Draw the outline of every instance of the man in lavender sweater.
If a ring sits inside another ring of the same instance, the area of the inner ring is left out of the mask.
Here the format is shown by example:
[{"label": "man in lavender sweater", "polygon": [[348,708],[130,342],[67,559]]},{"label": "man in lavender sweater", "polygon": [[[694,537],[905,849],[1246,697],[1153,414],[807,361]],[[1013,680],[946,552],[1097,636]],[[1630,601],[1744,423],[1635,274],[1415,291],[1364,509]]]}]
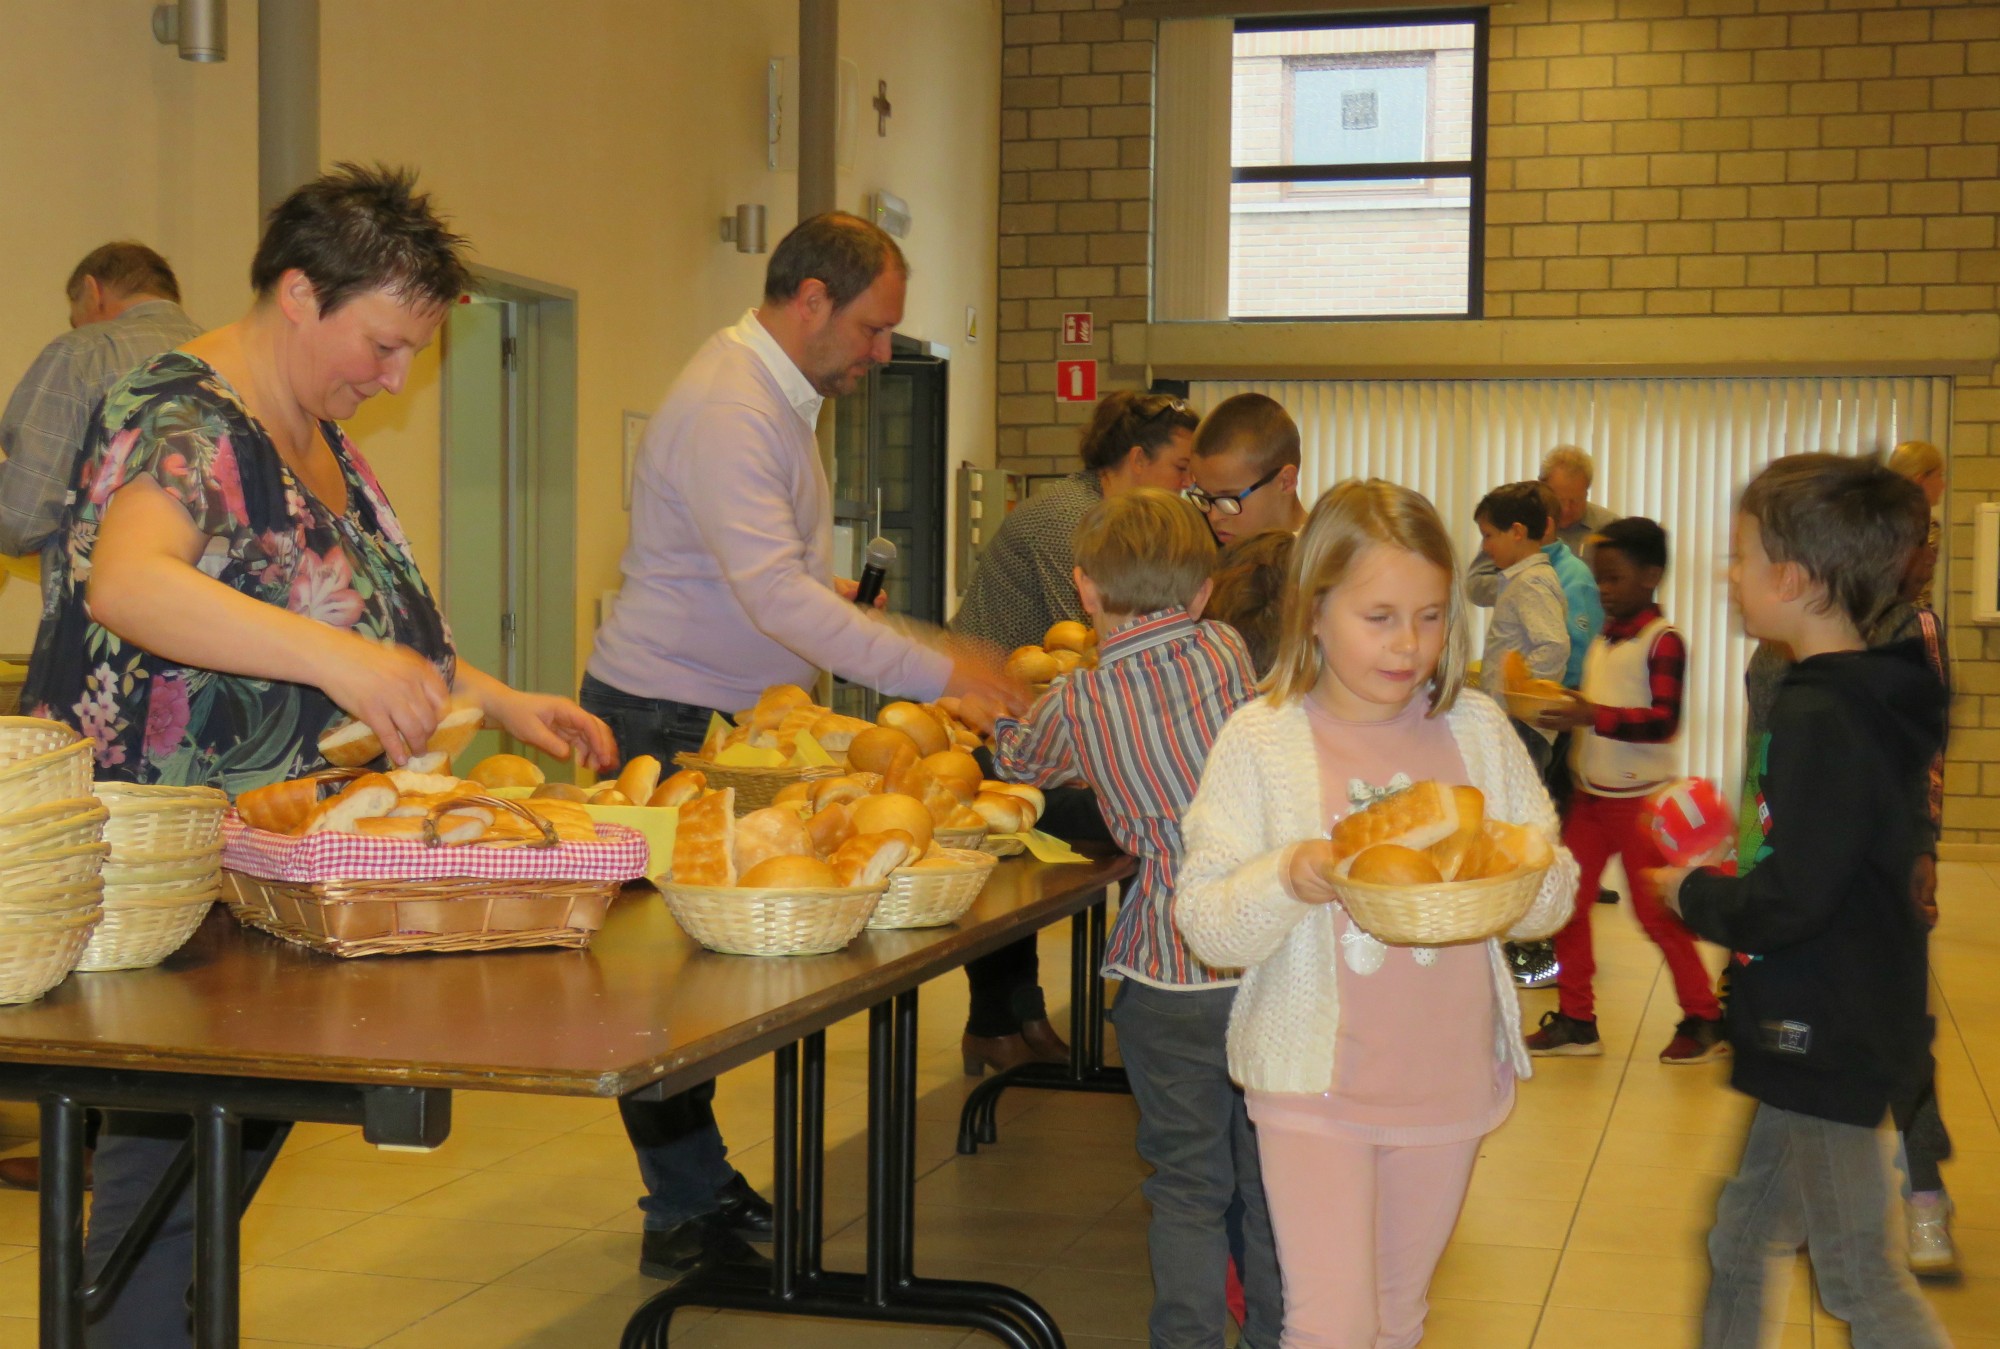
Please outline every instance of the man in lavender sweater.
[{"label": "man in lavender sweater", "polygon": [[[977,654],[949,652],[881,622],[853,603],[855,583],[833,575],[831,493],[814,432],[823,399],[852,392],[872,367],[889,361],[891,332],[902,317],[909,269],[893,238],[856,216],[833,212],[803,220],[772,251],[761,305],[705,343],[682,372],[648,426],[633,479],[631,524],[618,599],[588,662],[579,702],[611,725],[623,757],[652,753],[669,765],[677,752],[698,750],[712,714],[748,707],[772,683],[809,684],[820,668],[888,694],[928,701],[946,693],[980,695],[994,705],[1019,708],[1019,692]],[[672,1280],[705,1263],[755,1264],[763,1259],[745,1243],[771,1239],[771,1208],[731,1165],[712,1111],[713,1082],[661,1102],[620,1101],[646,1189],[641,1273]]]}]

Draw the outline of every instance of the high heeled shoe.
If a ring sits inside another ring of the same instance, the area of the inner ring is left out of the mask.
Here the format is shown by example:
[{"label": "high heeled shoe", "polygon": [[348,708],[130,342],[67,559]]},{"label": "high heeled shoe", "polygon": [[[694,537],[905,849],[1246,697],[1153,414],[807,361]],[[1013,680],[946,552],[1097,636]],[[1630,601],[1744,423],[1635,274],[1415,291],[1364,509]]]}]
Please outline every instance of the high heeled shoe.
[{"label": "high heeled shoe", "polygon": [[1043,1060],[1020,1033],[1005,1036],[983,1037],[967,1033],[962,1036],[961,1049],[964,1072],[971,1076],[982,1076],[989,1067],[997,1072]]},{"label": "high heeled shoe", "polygon": [[1040,1062],[1067,1065],[1071,1062],[1071,1051],[1069,1046],[1059,1035],[1047,1019],[1039,1018],[1022,1023],[1021,1037]]}]

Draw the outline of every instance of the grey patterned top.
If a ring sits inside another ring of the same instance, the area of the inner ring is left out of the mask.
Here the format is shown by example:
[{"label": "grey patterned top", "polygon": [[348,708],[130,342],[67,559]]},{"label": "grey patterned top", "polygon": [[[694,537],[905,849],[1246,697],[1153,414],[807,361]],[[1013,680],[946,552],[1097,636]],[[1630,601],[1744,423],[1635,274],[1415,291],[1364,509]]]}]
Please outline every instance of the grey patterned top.
[{"label": "grey patterned top", "polygon": [[1083,470],[1015,507],[980,555],[964,600],[949,626],[954,633],[993,645],[1004,653],[1022,645],[1039,644],[1049,627],[1060,620],[1088,621],[1073,581],[1075,531],[1086,514],[1103,499],[1101,481],[1095,471]]}]

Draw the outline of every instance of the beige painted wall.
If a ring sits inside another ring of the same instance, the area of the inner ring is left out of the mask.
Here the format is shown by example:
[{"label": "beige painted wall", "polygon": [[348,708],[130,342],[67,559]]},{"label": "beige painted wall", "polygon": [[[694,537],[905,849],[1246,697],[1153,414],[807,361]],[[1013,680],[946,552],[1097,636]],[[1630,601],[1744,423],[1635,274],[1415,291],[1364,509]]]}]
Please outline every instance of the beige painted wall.
[{"label": "beige painted wall", "polygon": [[[618,492],[622,411],[651,411],[695,347],[757,300],[765,258],[741,255],[715,237],[716,220],[738,201],[766,204],[772,243],[795,221],[796,176],[764,167],[765,61],[796,51],[796,5],[789,0],[737,0],[721,6],[629,0],[580,0],[560,13],[528,0],[343,0],[322,7],[322,151],[325,162],[351,158],[413,165],[486,267],[566,287],[578,293],[578,655],[587,653],[597,594],[614,586],[627,523]],[[19,188],[0,195],[0,379],[8,385],[65,321],[59,285],[79,255],[105,238],[129,233],[158,244],[178,267],[196,319],[222,323],[240,311],[255,234],[255,5],[233,5],[230,62],[197,68],[151,42],[143,5],[46,5],[37,0],[0,0],[11,38],[0,49],[0,85],[25,134],[0,136],[0,180]],[[859,211],[867,194],[884,186],[909,200],[917,223],[905,245],[916,275],[903,331],[952,346],[951,458],[993,462],[993,343],[964,344],[966,306],[989,316],[995,303],[1000,0],[849,0],[840,40],[864,90],[853,165],[839,176],[840,205]],[[384,480],[427,572],[438,569],[441,496],[436,352],[416,366],[405,394],[368,404],[349,428]],[[0,651],[29,640],[34,615],[0,590]],[[879,79],[888,79],[896,112],[883,139],[867,106]]]}]

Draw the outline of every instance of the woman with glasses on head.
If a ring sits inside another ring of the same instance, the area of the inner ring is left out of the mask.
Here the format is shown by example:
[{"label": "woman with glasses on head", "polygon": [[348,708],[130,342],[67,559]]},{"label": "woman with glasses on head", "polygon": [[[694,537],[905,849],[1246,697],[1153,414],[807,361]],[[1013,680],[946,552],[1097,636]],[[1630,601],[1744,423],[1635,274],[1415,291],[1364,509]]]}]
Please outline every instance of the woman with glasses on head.
[{"label": "woman with glasses on head", "polygon": [[[955,634],[988,644],[1003,654],[1023,645],[1039,645],[1048,629],[1059,621],[1089,622],[1075,587],[1073,538],[1079,521],[1101,500],[1144,486],[1179,493],[1189,486],[1194,432],[1200,420],[1184,401],[1168,394],[1119,391],[1102,398],[1080,439],[1081,468],[1059,483],[1019,504],[982,551],[962,604],[949,627]],[[1003,1069],[1034,1061],[1068,1063],[1069,1050],[1048,1022],[1033,938],[1027,938],[967,965],[972,1000],[962,1046],[968,1072]],[[1042,827],[1064,838],[1108,839],[1091,793],[1080,788],[1050,791]]]}]

